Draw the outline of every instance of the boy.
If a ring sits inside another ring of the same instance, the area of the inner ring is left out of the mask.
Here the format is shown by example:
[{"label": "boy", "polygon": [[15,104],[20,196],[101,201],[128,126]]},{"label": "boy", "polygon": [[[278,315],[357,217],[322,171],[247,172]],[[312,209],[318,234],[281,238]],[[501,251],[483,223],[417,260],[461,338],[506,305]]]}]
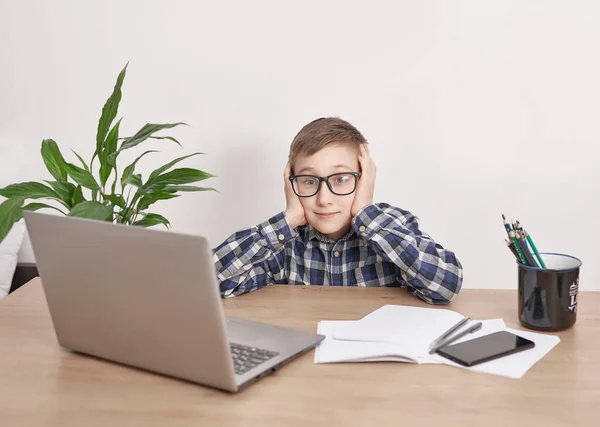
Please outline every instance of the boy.
[{"label": "boy", "polygon": [[310,123],[300,130],[291,144],[289,160],[284,175],[286,210],[258,225],[234,234],[215,249],[214,258],[222,297],[229,297],[252,291],[270,284],[290,284],[348,286],[382,286],[405,287],[414,295],[431,304],[447,304],[460,290],[462,283],[462,266],[453,253],[445,249],[419,230],[417,218],[409,212],[383,203],[373,204],[376,168],[367,148],[367,142],[360,132],[349,123],[339,118],[321,118]]}]

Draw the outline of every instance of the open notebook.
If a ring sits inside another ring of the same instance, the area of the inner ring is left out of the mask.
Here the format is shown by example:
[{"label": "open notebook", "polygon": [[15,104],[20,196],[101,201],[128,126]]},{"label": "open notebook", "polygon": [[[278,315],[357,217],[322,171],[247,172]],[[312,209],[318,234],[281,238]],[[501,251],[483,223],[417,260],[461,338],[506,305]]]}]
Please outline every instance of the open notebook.
[{"label": "open notebook", "polygon": [[[372,361],[391,360],[418,363],[437,363],[432,356],[427,353],[432,342],[465,316],[450,310],[394,305],[386,305],[357,321],[323,321],[319,323],[318,331],[330,339],[328,351],[327,343],[318,350],[321,354],[320,363],[326,363],[325,360],[336,361]],[[465,328],[475,321],[470,321],[463,327]],[[484,321],[482,329],[484,329],[488,321]]]},{"label": "open notebook", "polygon": [[[507,328],[502,319],[483,320],[481,329],[456,341],[457,343],[502,330],[508,331],[534,341],[537,345],[532,349],[490,361],[471,367],[465,367],[436,354],[429,355],[429,344],[464,317],[460,314],[449,310],[393,305],[386,305],[357,321],[319,321],[317,332],[326,336],[316,349],[314,363],[367,362],[392,361],[425,364],[444,364],[466,369],[519,379],[538,361],[550,351],[560,340],[555,336]],[[463,328],[476,321],[471,320]]]}]

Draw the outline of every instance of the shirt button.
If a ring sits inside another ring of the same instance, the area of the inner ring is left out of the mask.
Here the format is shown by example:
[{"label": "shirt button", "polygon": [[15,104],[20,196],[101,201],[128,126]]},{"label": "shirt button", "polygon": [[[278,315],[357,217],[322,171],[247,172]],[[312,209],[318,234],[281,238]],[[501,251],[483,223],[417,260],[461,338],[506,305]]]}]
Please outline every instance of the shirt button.
[{"label": "shirt button", "polygon": [[278,238],[280,239],[278,240],[284,240],[285,238],[284,234],[279,234]]},{"label": "shirt button", "polygon": [[338,257],[340,255],[339,251],[335,251],[334,254],[335,257]]},{"label": "shirt button", "polygon": [[364,232],[366,230],[365,226],[360,226],[359,229],[360,232]]}]

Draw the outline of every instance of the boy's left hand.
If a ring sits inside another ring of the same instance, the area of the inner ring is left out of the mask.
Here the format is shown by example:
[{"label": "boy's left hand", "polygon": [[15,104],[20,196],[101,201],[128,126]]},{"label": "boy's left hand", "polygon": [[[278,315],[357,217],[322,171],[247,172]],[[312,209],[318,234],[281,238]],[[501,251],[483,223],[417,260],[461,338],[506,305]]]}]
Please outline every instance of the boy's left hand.
[{"label": "boy's left hand", "polygon": [[373,203],[374,190],[376,174],[376,166],[368,150],[366,142],[359,145],[359,151],[358,158],[361,169],[361,176],[358,181],[354,200],[351,209],[351,214],[354,218],[358,212],[365,207]]}]

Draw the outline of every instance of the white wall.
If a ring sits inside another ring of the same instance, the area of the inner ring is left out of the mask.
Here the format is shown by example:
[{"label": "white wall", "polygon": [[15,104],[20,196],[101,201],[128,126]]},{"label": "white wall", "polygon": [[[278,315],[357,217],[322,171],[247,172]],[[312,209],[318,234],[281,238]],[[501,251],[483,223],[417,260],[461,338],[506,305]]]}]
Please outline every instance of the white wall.
[{"label": "white wall", "polygon": [[[356,125],[368,139],[379,170],[375,201],[387,201],[419,215],[423,230],[457,253],[465,268],[465,288],[515,288],[517,269],[505,244],[501,213],[520,220],[530,230],[540,250],[568,253],[582,258],[581,290],[600,290],[600,266],[596,242],[600,236],[599,215],[600,59],[600,3],[592,1],[397,1],[393,2],[303,1],[202,1],[0,1],[0,185],[26,180],[49,179],[38,151],[42,138],[54,138],[69,157],[71,147],[90,159],[101,107],[110,93],[119,70],[130,60],[119,116],[125,116],[121,129],[130,136],[146,122],[186,121],[193,126],[172,132],[184,145],[184,151],[173,145],[154,143],[140,148],[163,148],[162,154],[143,163],[145,173],[176,156],[198,150],[208,153],[186,163],[218,175],[208,182],[221,192],[191,194],[156,205],[156,211],[169,218],[175,230],[207,235],[215,246],[235,230],[255,224],[284,209],[282,173],[291,139],[304,124],[320,116],[338,115]],[[30,249],[24,249],[22,259],[31,259]]]}]

